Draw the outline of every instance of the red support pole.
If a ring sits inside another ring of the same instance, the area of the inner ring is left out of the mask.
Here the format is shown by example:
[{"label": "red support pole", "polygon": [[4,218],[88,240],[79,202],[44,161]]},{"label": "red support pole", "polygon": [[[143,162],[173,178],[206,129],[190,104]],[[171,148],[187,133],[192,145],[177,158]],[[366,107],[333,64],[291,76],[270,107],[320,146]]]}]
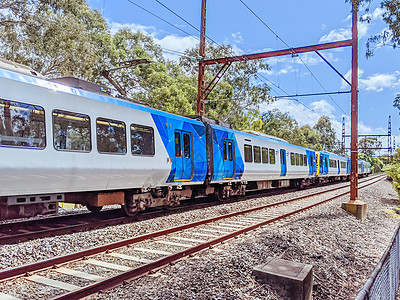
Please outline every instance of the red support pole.
[{"label": "red support pole", "polygon": [[358,41],[357,20],[358,0],[353,0],[352,19],[352,86],[351,93],[352,97],[351,104],[351,162],[350,185],[350,201],[354,201],[358,200],[358,126],[358,60]]},{"label": "red support pole", "polygon": [[205,85],[205,81],[204,77],[205,71],[205,66],[204,62],[205,54],[205,38],[206,16],[206,0],[202,0],[201,24],[200,44],[199,47],[199,56],[203,58],[199,62],[198,87],[197,110],[197,115],[203,115],[204,113],[204,103]]},{"label": "red support pole", "polygon": [[203,63],[206,65],[220,64],[224,64],[230,62],[235,62],[251,60],[265,58],[296,54],[314,51],[324,50],[350,46],[353,44],[353,40],[343,40],[345,41],[334,42],[301,47],[266,52],[250,54],[238,56],[229,57],[213,59],[205,60]]}]

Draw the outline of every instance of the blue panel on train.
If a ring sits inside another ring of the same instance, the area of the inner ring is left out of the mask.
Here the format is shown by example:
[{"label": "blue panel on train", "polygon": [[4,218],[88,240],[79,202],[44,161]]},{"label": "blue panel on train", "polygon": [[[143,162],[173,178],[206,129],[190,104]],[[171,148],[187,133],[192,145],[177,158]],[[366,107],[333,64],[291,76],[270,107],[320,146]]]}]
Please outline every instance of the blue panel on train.
[{"label": "blue panel on train", "polygon": [[286,176],[287,171],[286,158],[286,151],[284,149],[280,149],[280,157],[281,171],[280,176]]},{"label": "blue panel on train", "polygon": [[310,150],[306,150],[307,159],[309,168],[309,175],[317,174],[316,173],[315,154],[315,152]]},{"label": "blue panel on train", "polygon": [[324,174],[324,175],[328,174],[329,170],[329,155],[321,152],[321,162],[322,162],[320,166],[322,168],[320,172],[320,174]]},{"label": "blue panel on train", "polygon": [[235,148],[234,150],[235,141],[231,139],[223,139],[223,146],[224,166],[224,172],[223,179],[233,179],[235,172],[235,156],[234,158]]},{"label": "blue panel on train", "polygon": [[[243,173],[244,169],[244,163],[242,158],[240,152],[234,133],[222,128],[217,128],[212,125],[213,135],[213,156],[214,166],[213,181],[228,179],[240,179]],[[229,160],[229,150],[230,144],[228,143],[232,143],[232,161]],[[227,160],[223,159],[227,156]],[[224,141],[226,146],[224,147]]]},{"label": "blue panel on train", "polygon": [[197,120],[192,122],[181,117],[167,117],[153,113],[152,116],[169,157],[173,160],[170,173],[167,182],[181,181],[188,182],[201,182],[205,180],[207,170],[206,159],[206,145],[205,128],[203,124],[197,124]]}]

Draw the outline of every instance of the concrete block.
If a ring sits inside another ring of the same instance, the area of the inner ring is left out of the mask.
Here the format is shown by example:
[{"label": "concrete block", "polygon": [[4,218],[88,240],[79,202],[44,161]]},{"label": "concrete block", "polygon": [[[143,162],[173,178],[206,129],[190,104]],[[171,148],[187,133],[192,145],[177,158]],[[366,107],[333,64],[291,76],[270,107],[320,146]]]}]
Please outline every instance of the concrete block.
[{"label": "concrete block", "polygon": [[256,266],[253,270],[253,274],[259,282],[268,284],[286,299],[307,300],[312,300],[313,272],[313,266],[306,264],[290,261],[272,257],[268,257],[266,263]]},{"label": "concrete block", "polygon": [[350,201],[342,203],[341,207],[355,216],[362,221],[364,221],[366,218],[366,212],[367,204],[361,201],[357,200],[355,201]]}]

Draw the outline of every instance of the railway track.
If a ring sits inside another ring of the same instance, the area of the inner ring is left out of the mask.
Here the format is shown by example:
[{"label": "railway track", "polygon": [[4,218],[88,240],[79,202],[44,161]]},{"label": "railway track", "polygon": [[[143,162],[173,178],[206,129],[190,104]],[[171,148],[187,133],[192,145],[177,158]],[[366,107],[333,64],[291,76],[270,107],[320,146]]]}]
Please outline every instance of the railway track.
[{"label": "railway track", "polygon": [[[43,291],[44,286],[48,293],[43,297],[59,299],[79,299],[116,286],[126,281],[133,280],[175,262],[185,257],[190,256],[240,235],[277,221],[282,220],[316,206],[341,197],[349,193],[347,186],[291,199],[203,220],[135,237],[110,244],[23,266],[6,270],[0,272],[0,298],[7,297],[28,299],[38,296],[34,289]],[[379,176],[367,180],[360,184],[360,190],[381,180],[385,177]],[[32,285],[32,294],[23,294],[17,287],[22,286],[26,289],[26,285]],[[347,189],[347,190],[337,193],[338,189]]]},{"label": "railway track", "polygon": [[128,217],[123,215],[120,209],[104,211],[96,214],[88,213],[81,213],[70,215],[59,216],[25,221],[9,222],[0,225],[0,245],[13,244],[40,238],[57,236],[65,234],[69,234],[77,232],[102,228],[122,224],[126,224],[147,219],[158,217],[163,214],[173,213],[184,210],[191,210],[233,202],[240,201],[245,199],[275,195],[281,193],[290,193],[298,189],[282,189],[270,190],[255,194],[251,192],[247,195],[243,197],[221,201],[205,201],[200,199],[193,203],[189,203],[183,202],[181,206],[172,208],[168,208],[168,210],[161,210],[158,208],[147,211],[134,217]]},{"label": "railway track", "polygon": [[[246,198],[242,197],[240,198],[229,199],[222,201],[214,201],[207,198],[200,198],[190,202],[183,202],[180,206],[164,208],[160,207],[152,208],[133,217],[125,216],[120,209],[104,211],[97,213],[79,213],[61,216],[48,217],[39,219],[11,222],[0,224],[0,245],[13,244],[40,238],[49,237],[102,228],[109,226],[132,223],[139,221],[146,220],[181,211],[193,210],[213,206],[240,201]],[[287,193],[297,191],[297,189],[275,189],[256,194],[253,193],[247,196],[253,198],[269,196],[281,193]]]}]

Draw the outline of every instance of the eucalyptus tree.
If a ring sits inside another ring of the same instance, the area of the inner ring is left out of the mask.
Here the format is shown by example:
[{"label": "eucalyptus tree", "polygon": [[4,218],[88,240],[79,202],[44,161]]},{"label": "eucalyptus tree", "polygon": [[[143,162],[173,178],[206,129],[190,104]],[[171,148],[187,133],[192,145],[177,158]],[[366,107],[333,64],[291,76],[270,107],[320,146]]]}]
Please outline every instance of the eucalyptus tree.
[{"label": "eucalyptus tree", "polygon": [[0,56],[6,59],[29,65],[47,77],[75,76],[87,79],[93,79],[95,75],[95,70],[94,66],[98,64],[105,52],[110,46],[110,35],[106,22],[98,10],[91,10],[84,0],[23,0],[19,1],[7,0],[1,2],[0,11]]},{"label": "eucalyptus tree", "polygon": [[[270,89],[266,83],[260,79],[260,72],[268,70],[268,65],[261,60],[251,60],[244,62],[233,62],[227,70],[218,84],[210,93],[205,104],[205,112],[206,116],[226,123],[230,123],[235,129],[252,129],[252,123],[258,119],[258,112],[261,104],[273,101],[269,94]],[[187,76],[191,78],[193,85],[197,87],[198,65],[196,59],[198,56],[198,47],[185,51],[185,55],[180,59],[180,64]],[[220,45],[206,44],[206,59],[235,56],[231,45]],[[205,78],[206,83],[210,83],[221,68],[221,65],[211,65],[206,67]],[[193,96],[192,103],[194,110],[196,106],[197,93]]]}]

